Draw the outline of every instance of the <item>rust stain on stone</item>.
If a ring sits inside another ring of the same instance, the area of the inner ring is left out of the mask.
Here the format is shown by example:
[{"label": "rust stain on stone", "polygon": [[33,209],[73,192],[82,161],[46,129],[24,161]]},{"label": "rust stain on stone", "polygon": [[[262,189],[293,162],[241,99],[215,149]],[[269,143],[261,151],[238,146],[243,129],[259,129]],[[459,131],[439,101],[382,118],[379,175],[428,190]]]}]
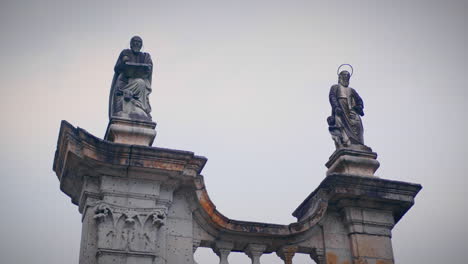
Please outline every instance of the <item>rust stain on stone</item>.
[{"label": "rust stain on stone", "polygon": [[394,263],[386,260],[377,260],[376,264],[392,264]]},{"label": "rust stain on stone", "polygon": [[168,162],[154,161],[144,161],[142,165],[145,167],[148,167],[160,169],[175,171],[181,171],[184,169],[184,165],[182,164],[177,164]]},{"label": "rust stain on stone", "polygon": [[216,212],[214,204],[211,201],[206,191],[201,191],[201,195],[199,197],[199,201],[201,206],[215,223],[222,227],[226,227],[227,226],[227,222]]},{"label": "rust stain on stone", "polygon": [[338,262],[338,258],[334,253],[330,252],[328,252],[327,255],[327,264],[337,264]]}]

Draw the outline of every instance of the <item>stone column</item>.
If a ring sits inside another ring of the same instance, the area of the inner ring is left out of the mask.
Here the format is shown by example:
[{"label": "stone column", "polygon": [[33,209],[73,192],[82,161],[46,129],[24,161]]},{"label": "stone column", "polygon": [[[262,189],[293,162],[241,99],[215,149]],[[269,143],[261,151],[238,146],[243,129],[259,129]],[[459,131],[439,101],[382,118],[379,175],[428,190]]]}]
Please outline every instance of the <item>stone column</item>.
[{"label": "stone column", "polygon": [[348,229],[353,259],[353,262],[357,264],[369,263],[384,264],[393,264],[394,262],[393,252],[391,240],[391,230],[394,225],[394,219],[391,211],[380,210],[356,207],[347,207],[343,209],[344,219]]},{"label": "stone column", "polygon": [[297,251],[297,246],[283,246],[278,252],[277,250],[277,255],[283,260],[285,264],[292,264],[292,260],[294,256]]},{"label": "stone column", "polygon": [[245,252],[248,255],[252,262],[252,264],[260,264],[260,258],[265,251],[266,250],[266,246],[264,245],[254,244],[250,244],[246,247]]},{"label": "stone column", "polygon": [[220,259],[220,264],[229,264],[228,259],[228,257],[233,247],[233,243],[232,242],[224,241],[217,241],[213,250],[219,257]]}]

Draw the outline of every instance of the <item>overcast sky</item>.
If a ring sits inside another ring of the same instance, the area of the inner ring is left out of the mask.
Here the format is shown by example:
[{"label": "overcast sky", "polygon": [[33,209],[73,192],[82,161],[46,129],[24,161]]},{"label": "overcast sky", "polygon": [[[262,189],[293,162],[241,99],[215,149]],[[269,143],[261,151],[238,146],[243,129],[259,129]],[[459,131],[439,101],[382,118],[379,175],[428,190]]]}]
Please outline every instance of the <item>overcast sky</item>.
[{"label": "overcast sky", "polygon": [[[325,177],[325,163],[335,147],[327,130],[326,119],[330,112],[328,100],[329,87],[337,81],[336,70],[341,63],[351,63],[355,69],[350,86],[358,91],[365,103],[365,142],[378,153],[381,166],[377,173],[381,178],[419,183],[424,187],[416,199],[416,204],[393,229],[393,246],[397,263],[465,263],[468,248],[467,209],[468,134],[466,68],[468,60],[467,1],[396,0],[392,1],[275,1],[271,0],[245,1],[178,1],[2,1],[0,8],[0,78],[1,82],[0,187],[0,262],[45,264],[78,263],[81,224],[79,211],[62,192],[52,166],[60,122],[65,120],[103,138],[107,124],[108,97],[114,64],[120,51],[128,46],[129,39],[137,34],[143,37],[145,51],[151,53],[155,66],[151,99],[154,121],[158,122],[155,146],[192,151],[209,159],[203,173],[210,196],[221,212],[232,219],[287,224],[296,220],[290,214]],[[200,264],[218,264],[217,256],[208,249],[200,249],[195,256]],[[232,264],[248,263],[247,255],[238,253],[229,257]],[[279,258],[272,254],[261,257],[264,263],[280,263]],[[294,264],[312,263],[308,256],[297,256]]]}]

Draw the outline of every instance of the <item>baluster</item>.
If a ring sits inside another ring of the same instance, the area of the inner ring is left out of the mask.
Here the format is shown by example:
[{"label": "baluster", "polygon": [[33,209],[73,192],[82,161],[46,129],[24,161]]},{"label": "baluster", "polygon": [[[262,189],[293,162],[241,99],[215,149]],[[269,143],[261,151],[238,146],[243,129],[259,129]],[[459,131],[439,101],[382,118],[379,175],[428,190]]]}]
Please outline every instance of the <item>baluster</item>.
[{"label": "baluster", "polygon": [[214,246],[213,251],[217,254],[220,259],[220,264],[229,264],[228,260],[228,256],[230,253],[233,247],[233,243],[231,242],[223,241],[219,241],[215,243],[215,248]]},{"label": "baluster", "polygon": [[285,264],[292,264],[292,260],[294,256],[297,251],[298,247],[296,246],[284,246],[277,251],[277,255],[283,260]]},{"label": "baluster", "polygon": [[252,262],[252,264],[260,264],[260,258],[265,251],[266,250],[266,246],[265,245],[253,244],[249,244],[244,251],[248,255]]}]

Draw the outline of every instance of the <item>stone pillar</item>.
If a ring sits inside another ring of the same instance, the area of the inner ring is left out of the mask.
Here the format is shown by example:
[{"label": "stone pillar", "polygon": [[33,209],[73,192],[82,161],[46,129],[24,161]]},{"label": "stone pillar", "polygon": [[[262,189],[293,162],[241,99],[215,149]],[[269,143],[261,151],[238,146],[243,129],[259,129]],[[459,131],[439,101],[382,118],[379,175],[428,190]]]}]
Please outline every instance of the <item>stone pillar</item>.
[{"label": "stone pillar", "polygon": [[250,244],[246,247],[245,252],[248,255],[252,262],[250,263],[255,264],[260,264],[260,258],[265,251],[266,250],[266,246],[264,245],[254,244]]},{"label": "stone pillar", "polygon": [[324,250],[322,249],[315,249],[310,255],[311,259],[318,264],[325,264]]},{"label": "stone pillar", "polygon": [[80,209],[83,214],[83,229],[81,249],[80,263],[125,263],[160,263],[165,261],[166,240],[165,227],[168,208],[171,204],[172,193],[161,188],[161,182],[155,181],[107,176],[102,176],[96,179],[92,177],[86,177],[80,201]]},{"label": "stone pillar", "polygon": [[[326,178],[321,184],[319,188],[327,189],[330,201],[337,212],[341,212],[344,226],[344,231],[349,240],[351,260],[353,264],[393,264],[394,260],[391,239],[391,231],[394,226],[414,203],[414,198],[421,189],[421,185],[403,182],[381,179],[373,175],[378,168],[377,154],[369,150],[349,149],[344,148],[334,152],[326,164],[328,169]],[[332,262],[327,251],[327,263]]]},{"label": "stone pillar", "polygon": [[228,257],[233,247],[234,246],[232,242],[224,241],[217,241],[213,250],[216,253],[220,259],[220,264],[229,264],[228,259]]},{"label": "stone pillar", "polygon": [[339,264],[343,263],[356,264],[393,264],[394,260],[391,239],[391,231],[394,226],[413,205],[415,197],[422,187],[418,184],[387,180],[372,176],[333,173],[327,176],[318,187],[296,210],[293,214],[300,222],[311,216],[310,212],[315,210],[319,201],[325,200],[328,204],[326,217],[322,219],[319,225],[322,241],[318,241],[317,248],[310,253],[312,258],[319,264]]},{"label": "stone pillar", "polygon": [[348,234],[350,241],[353,259],[353,262],[357,264],[367,263],[386,264],[393,264],[394,262],[393,252],[391,240],[391,230],[394,225],[393,215],[391,211],[380,210],[356,207],[345,207],[343,210],[344,219],[348,229]]},{"label": "stone pillar", "polygon": [[277,255],[283,260],[285,264],[292,264],[292,260],[294,256],[297,251],[298,247],[296,246],[283,246],[278,252],[277,250]]},{"label": "stone pillar", "polygon": [[[193,243],[193,259],[195,254],[195,253],[199,246],[200,246],[201,242],[200,240],[195,240],[194,238]],[[194,258],[194,264],[198,264],[195,260]]]},{"label": "stone pillar", "polygon": [[192,214],[183,193],[186,187],[201,170],[206,162],[206,158],[196,156],[189,152],[123,144],[118,144],[98,139],[85,131],[62,121],[54,164],[54,169],[60,182],[60,189],[71,198],[72,202],[77,205],[82,217],[82,235],[79,264],[166,264],[170,263],[185,264],[193,264],[193,247]]}]

